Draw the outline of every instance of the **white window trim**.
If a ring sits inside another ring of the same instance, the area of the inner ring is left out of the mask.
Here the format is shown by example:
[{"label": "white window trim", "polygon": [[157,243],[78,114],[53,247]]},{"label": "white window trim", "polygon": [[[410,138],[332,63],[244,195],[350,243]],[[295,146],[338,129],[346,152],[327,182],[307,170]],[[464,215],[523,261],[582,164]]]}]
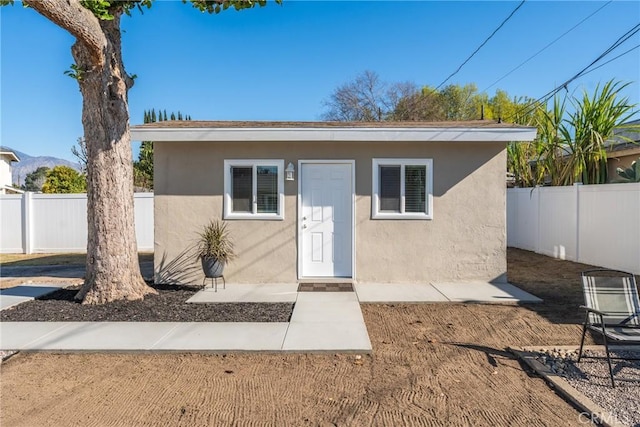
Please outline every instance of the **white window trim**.
[{"label": "white window trim", "polygon": [[[386,159],[374,158],[372,161],[372,219],[402,219],[433,220],[433,159],[410,159],[406,158],[400,159],[384,158]],[[401,212],[381,212],[380,207],[379,184],[379,170],[380,166],[401,166],[401,179],[400,206]],[[425,208],[426,212],[422,213],[416,212],[404,213],[405,201],[405,166],[411,166],[415,165],[422,166],[426,166],[426,183],[425,194],[426,198],[425,203]]]},{"label": "white window trim", "polygon": [[[224,161],[224,219],[268,220],[284,220],[284,160],[280,159],[230,159]],[[256,196],[257,190],[257,181],[256,168],[259,166],[276,166],[278,175],[278,204],[277,213],[258,213]],[[252,207],[253,213],[241,212],[232,212],[231,182],[232,184],[231,167],[246,167],[251,166],[254,170],[253,174],[252,193],[253,200]]]}]

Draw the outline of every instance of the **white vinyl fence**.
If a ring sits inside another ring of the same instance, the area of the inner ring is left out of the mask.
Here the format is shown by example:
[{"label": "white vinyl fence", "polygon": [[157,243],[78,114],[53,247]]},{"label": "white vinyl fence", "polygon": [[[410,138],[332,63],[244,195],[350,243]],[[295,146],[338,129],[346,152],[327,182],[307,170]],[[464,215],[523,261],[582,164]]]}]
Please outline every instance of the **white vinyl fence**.
[{"label": "white vinyl fence", "polygon": [[[87,245],[87,194],[39,194],[29,192],[19,195],[0,195],[0,253],[40,253],[85,252]],[[154,251],[154,240],[153,193],[134,193],[136,237],[139,251]]]},{"label": "white vinyl fence", "polygon": [[622,184],[590,185],[575,185],[571,187],[554,187],[516,188],[507,190],[507,238],[508,246],[534,251],[549,256],[614,269],[640,274],[640,183],[626,183]]}]

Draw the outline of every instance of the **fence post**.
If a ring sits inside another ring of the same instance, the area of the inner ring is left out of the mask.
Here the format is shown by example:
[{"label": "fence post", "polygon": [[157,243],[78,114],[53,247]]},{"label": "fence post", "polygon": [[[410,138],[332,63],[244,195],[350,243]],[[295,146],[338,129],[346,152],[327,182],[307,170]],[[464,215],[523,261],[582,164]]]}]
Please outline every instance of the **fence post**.
[{"label": "fence post", "polygon": [[22,232],[23,238],[23,252],[26,254],[32,254],[32,223],[33,225],[32,216],[32,198],[33,192],[28,191],[23,194],[22,202],[23,204],[22,211],[23,219],[22,217],[23,228]]},{"label": "fence post", "polygon": [[536,220],[537,218],[536,227],[537,227],[536,234],[535,248],[534,253],[540,253],[540,243],[542,230],[541,221],[542,223],[540,204],[541,206],[541,196],[542,190],[540,185],[536,185],[533,190],[537,196],[536,209]]},{"label": "fence post", "polygon": [[575,192],[575,200],[576,212],[575,217],[576,223],[575,227],[576,255],[576,262],[580,262],[580,198],[579,196],[580,192],[580,188],[583,184],[581,182],[577,182],[573,184]]}]

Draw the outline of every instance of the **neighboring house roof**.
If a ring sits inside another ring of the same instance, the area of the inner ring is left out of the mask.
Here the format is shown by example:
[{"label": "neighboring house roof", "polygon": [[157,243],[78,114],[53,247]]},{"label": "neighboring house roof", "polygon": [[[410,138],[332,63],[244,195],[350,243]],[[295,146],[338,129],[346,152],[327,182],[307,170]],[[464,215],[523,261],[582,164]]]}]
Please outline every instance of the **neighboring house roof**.
[{"label": "neighboring house roof", "polygon": [[0,156],[4,156],[9,157],[9,160],[15,162],[19,162],[20,160],[14,152],[10,151],[0,151]]},{"label": "neighboring house roof", "polygon": [[622,126],[633,126],[638,128],[630,130],[627,128],[618,129],[614,130],[614,138],[609,141],[605,144],[608,152],[616,152],[630,150],[633,152],[640,152],[640,119],[628,122]]},{"label": "neighboring house roof", "polygon": [[532,141],[536,135],[536,128],[492,121],[428,122],[282,122],[260,121],[165,121],[131,126],[132,139],[151,141],[289,141],[361,141],[365,142],[384,141],[438,141],[487,142]]},{"label": "neighboring house roof", "polygon": [[5,185],[1,186],[0,188],[3,190],[7,193],[19,194],[23,194],[24,192],[23,190],[13,187]]}]

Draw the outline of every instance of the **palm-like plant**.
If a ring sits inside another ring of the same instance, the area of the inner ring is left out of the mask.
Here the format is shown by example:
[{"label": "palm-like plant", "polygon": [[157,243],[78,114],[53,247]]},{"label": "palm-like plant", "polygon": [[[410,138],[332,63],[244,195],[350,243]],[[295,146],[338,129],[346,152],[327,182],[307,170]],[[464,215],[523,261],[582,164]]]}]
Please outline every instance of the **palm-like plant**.
[{"label": "palm-like plant", "polygon": [[547,176],[551,181],[552,186],[567,185],[570,175],[569,168],[565,159],[568,152],[568,148],[567,144],[568,132],[563,119],[566,111],[566,99],[561,100],[555,96],[552,109],[540,108],[536,117],[536,122],[538,129],[538,136],[536,141],[538,158],[537,161],[538,168],[537,183],[542,183]]},{"label": "palm-like plant", "polygon": [[585,92],[581,99],[573,98],[572,103],[575,111],[566,117],[566,100],[554,99],[552,109],[540,108],[536,116],[536,123],[538,130],[538,136],[535,142],[537,150],[536,174],[533,178],[535,185],[549,179],[552,186],[571,185],[576,182],[587,184],[607,183],[607,142],[615,139],[630,140],[622,135],[614,135],[614,131],[636,131],[640,128],[638,124],[625,125],[635,114],[632,110],[635,106],[628,103],[628,99],[618,97],[620,91],[629,85],[612,81],[607,82],[601,89],[599,84],[591,97]]},{"label": "palm-like plant", "polygon": [[197,256],[201,259],[215,259],[224,264],[227,263],[235,258],[234,246],[227,228],[227,224],[220,220],[216,219],[204,226],[199,235],[197,246]]},{"label": "palm-like plant", "polygon": [[[565,128],[564,138],[569,147],[569,154],[567,162],[572,172],[571,181],[586,184],[607,183],[607,161],[606,142],[612,140],[614,136],[614,129],[622,130],[636,128],[636,125],[627,126],[623,125],[635,114],[632,110],[634,106],[629,103],[627,98],[618,98],[619,92],[629,85],[611,80],[604,85],[601,91],[599,84],[591,98],[585,91],[582,99],[574,101],[575,111],[567,121],[569,128]],[[570,128],[573,132],[573,139],[569,132]]]},{"label": "palm-like plant", "polygon": [[522,187],[530,187],[535,186],[537,182],[534,176],[531,161],[535,156],[535,148],[532,143],[518,142],[510,142],[507,147],[508,170],[514,175],[515,185]]}]

